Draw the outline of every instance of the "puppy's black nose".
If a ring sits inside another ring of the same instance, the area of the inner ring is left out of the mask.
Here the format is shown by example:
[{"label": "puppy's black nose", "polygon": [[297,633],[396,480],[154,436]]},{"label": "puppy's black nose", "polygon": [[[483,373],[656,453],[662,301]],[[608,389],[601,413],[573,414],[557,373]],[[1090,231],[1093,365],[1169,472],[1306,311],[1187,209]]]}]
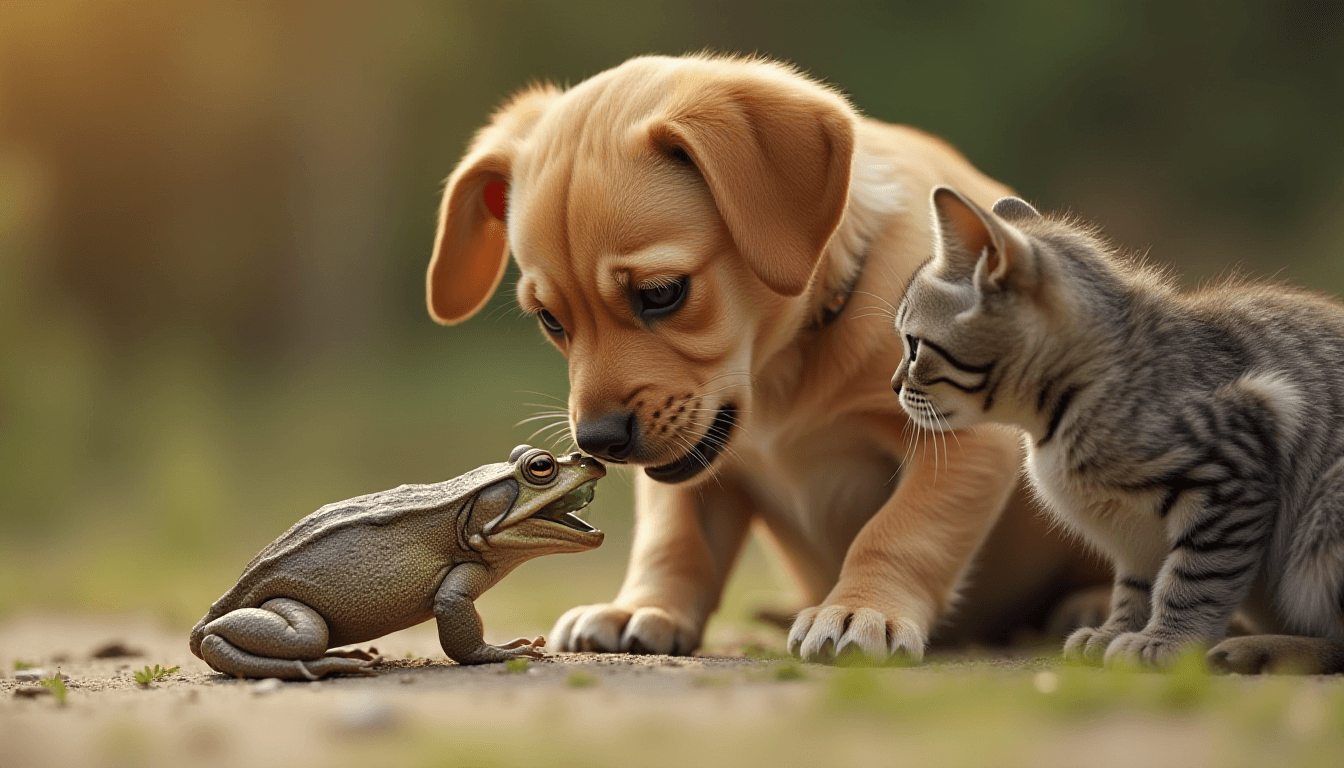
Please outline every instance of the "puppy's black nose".
[{"label": "puppy's black nose", "polygon": [[638,426],[634,414],[626,412],[614,412],[592,421],[579,423],[576,428],[576,439],[579,446],[584,452],[609,460],[621,461],[633,451],[638,438]]}]

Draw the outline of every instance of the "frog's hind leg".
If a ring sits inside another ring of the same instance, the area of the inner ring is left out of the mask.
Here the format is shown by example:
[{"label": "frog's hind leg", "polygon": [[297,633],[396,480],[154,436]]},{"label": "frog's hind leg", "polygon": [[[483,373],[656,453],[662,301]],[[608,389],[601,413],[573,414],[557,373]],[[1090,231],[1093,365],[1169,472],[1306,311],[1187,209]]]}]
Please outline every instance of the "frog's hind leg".
[{"label": "frog's hind leg", "polygon": [[329,629],[321,616],[311,608],[295,600],[277,597],[259,607],[235,610],[207,624],[202,631],[201,656],[213,669],[240,677],[276,677],[284,679],[315,680],[327,674],[375,674],[372,669],[378,659],[367,660],[326,656]]},{"label": "frog's hind leg", "polygon": [[338,657],[321,657],[316,659],[294,660],[265,657],[243,651],[218,635],[207,635],[201,642],[202,658],[217,671],[238,677],[255,678],[272,678],[315,681],[327,675],[344,674],[357,675],[377,675],[373,668],[377,662]]}]

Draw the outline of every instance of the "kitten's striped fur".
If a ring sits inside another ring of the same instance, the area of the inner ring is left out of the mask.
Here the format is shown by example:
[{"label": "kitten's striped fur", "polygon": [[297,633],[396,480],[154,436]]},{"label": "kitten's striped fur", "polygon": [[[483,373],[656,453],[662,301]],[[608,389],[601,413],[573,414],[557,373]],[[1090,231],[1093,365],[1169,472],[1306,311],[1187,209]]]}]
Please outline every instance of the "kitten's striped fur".
[{"label": "kitten's striped fur", "polygon": [[939,240],[935,257],[914,275],[895,317],[907,353],[892,382],[903,406],[918,423],[933,430],[1000,421],[1027,430],[1027,468],[1040,497],[1060,521],[1113,561],[1116,576],[1110,617],[1101,627],[1078,630],[1066,643],[1066,654],[1097,660],[1133,659],[1160,665],[1190,646],[1218,643],[1238,607],[1268,607],[1256,618],[1287,633],[1319,639],[1311,642],[1249,637],[1213,649],[1214,659],[1237,668],[1258,667],[1289,651],[1310,668],[1344,667],[1344,307],[1315,294],[1276,286],[1234,283],[1183,294],[1161,273],[1118,254],[1090,228],[1065,219],[1043,217],[1023,201],[1008,198],[987,213],[945,186],[932,193]]}]

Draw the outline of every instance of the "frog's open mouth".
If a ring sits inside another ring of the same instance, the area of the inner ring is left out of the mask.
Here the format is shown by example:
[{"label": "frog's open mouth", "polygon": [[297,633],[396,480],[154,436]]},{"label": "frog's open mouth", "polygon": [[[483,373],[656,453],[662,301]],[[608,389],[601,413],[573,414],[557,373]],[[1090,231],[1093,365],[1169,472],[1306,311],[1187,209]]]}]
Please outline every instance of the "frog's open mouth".
[{"label": "frog's open mouth", "polygon": [[549,521],[583,533],[595,532],[598,530],[572,513],[587,507],[594,497],[596,480],[591,480],[576,487],[560,498],[533,514],[532,518]]}]

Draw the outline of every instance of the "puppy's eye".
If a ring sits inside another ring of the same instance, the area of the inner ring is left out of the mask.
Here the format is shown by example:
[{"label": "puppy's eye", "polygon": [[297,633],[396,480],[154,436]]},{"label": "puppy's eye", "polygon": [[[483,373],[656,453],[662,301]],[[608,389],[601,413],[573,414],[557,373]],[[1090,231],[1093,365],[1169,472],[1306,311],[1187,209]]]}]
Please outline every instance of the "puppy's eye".
[{"label": "puppy's eye", "polygon": [[916,358],[918,351],[920,340],[912,335],[907,335],[906,339],[909,345],[909,357],[912,362]]},{"label": "puppy's eye", "polygon": [[549,311],[542,309],[537,313],[540,323],[547,332],[555,336],[562,336],[564,333],[564,328],[556,318]]},{"label": "puppy's eye", "polygon": [[675,281],[639,290],[636,295],[637,311],[643,319],[654,319],[665,316],[679,308],[684,302],[688,292],[689,276],[682,276]]}]

